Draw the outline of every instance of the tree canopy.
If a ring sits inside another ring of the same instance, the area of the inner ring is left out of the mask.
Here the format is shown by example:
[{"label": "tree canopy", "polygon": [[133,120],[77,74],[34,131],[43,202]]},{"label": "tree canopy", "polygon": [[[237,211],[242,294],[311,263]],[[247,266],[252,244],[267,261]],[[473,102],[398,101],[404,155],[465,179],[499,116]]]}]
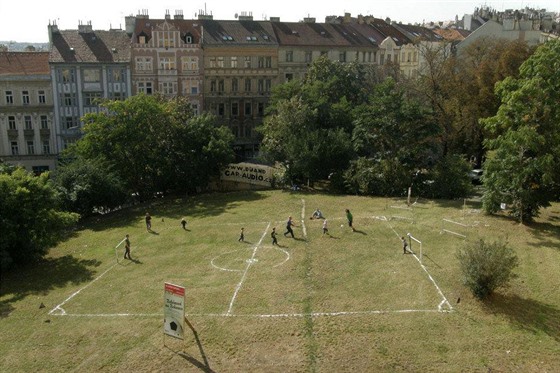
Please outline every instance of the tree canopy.
[{"label": "tree canopy", "polygon": [[47,173],[36,176],[23,169],[0,165],[0,225],[2,229],[0,236],[0,265],[3,270],[15,265],[19,265],[37,260],[46,254],[49,248],[58,242],[64,235],[67,229],[77,221],[79,215],[62,211],[60,204],[60,198]]},{"label": "tree canopy", "polygon": [[160,191],[190,191],[206,186],[211,176],[217,174],[221,168],[233,159],[233,136],[230,130],[217,124],[214,117],[207,115],[195,116],[188,101],[181,97],[169,100],[159,96],[150,96],[141,94],[122,101],[104,101],[101,105],[105,110],[99,113],[86,114],[85,119],[84,136],[77,144],[75,151],[81,159],[92,160],[99,159],[109,165],[123,181],[128,191],[146,197]]}]

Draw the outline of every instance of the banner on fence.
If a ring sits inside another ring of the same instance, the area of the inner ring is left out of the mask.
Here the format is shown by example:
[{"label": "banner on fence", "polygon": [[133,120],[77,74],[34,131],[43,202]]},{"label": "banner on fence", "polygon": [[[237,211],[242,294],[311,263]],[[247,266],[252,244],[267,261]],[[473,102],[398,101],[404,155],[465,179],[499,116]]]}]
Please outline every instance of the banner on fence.
[{"label": "banner on fence", "polygon": [[223,170],[222,170],[220,179],[230,181],[266,186],[271,186],[274,169],[273,167],[248,163],[238,163],[236,164],[230,164]]}]

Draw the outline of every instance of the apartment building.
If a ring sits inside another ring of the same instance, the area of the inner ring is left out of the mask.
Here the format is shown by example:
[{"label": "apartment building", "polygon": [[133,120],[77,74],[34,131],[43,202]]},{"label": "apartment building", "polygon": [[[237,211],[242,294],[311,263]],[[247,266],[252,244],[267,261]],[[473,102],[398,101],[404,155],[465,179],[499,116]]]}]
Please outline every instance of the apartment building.
[{"label": "apartment building", "polygon": [[49,56],[48,52],[0,52],[0,159],[4,162],[15,165],[20,165],[36,173],[54,169],[56,162],[56,152],[54,129],[53,100],[48,60]]},{"label": "apartment building", "polygon": [[158,92],[167,97],[183,96],[188,98],[196,114],[201,113],[203,100],[203,57],[201,43],[201,22],[197,20],[185,20],[181,11],[176,11],[173,20],[167,11],[164,19],[151,19],[145,10],[144,13],[135,17],[126,17],[127,31],[131,36],[131,55],[132,95],[141,93],[149,95]]},{"label": "apartment building", "polygon": [[217,21],[206,15],[200,16],[202,23],[202,44],[204,52],[204,82],[203,86],[204,98],[204,110],[215,114],[223,124],[231,129],[235,137],[235,152],[239,161],[256,157],[259,151],[260,137],[255,129],[262,123],[273,86],[279,83],[278,57],[278,43],[270,21],[254,21],[251,14],[242,14],[237,21]]},{"label": "apartment building", "polygon": [[56,24],[48,26],[50,50],[49,58],[55,117],[57,150],[62,151],[82,136],[82,118],[85,114],[99,111],[98,100],[102,99],[121,100],[131,96],[130,46],[130,38],[124,30],[93,30],[91,23],[79,25],[77,30],[59,30]]}]

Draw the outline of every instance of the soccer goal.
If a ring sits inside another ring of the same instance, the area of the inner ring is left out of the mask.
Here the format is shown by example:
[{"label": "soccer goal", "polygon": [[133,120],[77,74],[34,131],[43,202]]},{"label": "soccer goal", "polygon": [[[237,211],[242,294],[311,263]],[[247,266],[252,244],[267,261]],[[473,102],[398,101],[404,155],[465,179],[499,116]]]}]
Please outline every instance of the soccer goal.
[{"label": "soccer goal", "polygon": [[441,229],[440,233],[446,233],[467,239],[467,233],[468,229],[472,226],[466,224],[455,221],[449,219],[443,218],[442,221]]},{"label": "soccer goal", "polygon": [[116,245],[114,249],[115,250],[116,260],[118,264],[119,262],[119,258],[118,260],[119,256],[117,250],[126,240],[126,237],[121,240],[123,241],[121,241]]},{"label": "soccer goal", "polygon": [[411,235],[411,233],[407,233],[407,237],[409,238],[409,249],[414,255],[413,246],[413,242],[419,245],[419,260],[421,264],[422,262],[422,257],[423,253],[422,242],[418,239]]}]

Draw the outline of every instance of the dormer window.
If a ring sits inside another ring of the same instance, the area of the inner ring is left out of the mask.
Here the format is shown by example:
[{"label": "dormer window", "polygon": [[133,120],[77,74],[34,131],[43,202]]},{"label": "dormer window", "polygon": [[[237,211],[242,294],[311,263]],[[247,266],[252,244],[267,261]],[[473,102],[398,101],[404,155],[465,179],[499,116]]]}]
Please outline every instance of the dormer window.
[{"label": "dormer window", "polygon": [[146,44],[146,36],[142,35],[141,34],[138,38],[138,43],[141,44]]}]

